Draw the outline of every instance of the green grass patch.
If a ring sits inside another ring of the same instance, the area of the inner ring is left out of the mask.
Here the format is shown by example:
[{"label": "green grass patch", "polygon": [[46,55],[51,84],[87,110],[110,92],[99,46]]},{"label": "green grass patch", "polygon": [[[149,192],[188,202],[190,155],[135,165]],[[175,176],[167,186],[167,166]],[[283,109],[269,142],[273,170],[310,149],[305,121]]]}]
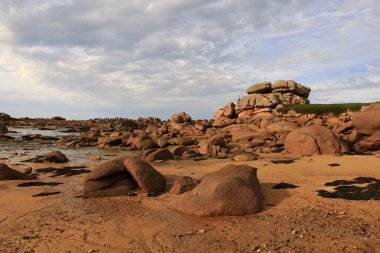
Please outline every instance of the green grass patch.
[{"label": "green grass patch", "polygon": [[371,104],[369,103],[346,103],[342,104],[305,104],[307,105],[291,104],[283,105],[284,107],[278,110],[281,112],[286,113],[291,110],[293,110],[298,113],[305,114],[315,114],[320,115],[324,114],[333,113],[334,115],[338,115],[344,113],[348,111],[359,111],[363,105],[364,106]]}]

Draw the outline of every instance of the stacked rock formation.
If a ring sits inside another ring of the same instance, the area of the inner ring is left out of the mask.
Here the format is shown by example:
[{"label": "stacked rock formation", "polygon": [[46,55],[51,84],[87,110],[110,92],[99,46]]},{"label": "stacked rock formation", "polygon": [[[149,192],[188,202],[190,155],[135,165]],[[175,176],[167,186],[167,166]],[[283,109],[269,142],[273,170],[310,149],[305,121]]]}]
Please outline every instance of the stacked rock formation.
[{"label": "stacked rock formation", "polygon": [[311,89],[291,80],[278,80],[273,84],[269,82],[256,83],[249,87],[246,91],[248,95],[242,97],[237,101],[236,105],[233,103],[229,103],[214,114],[215,121],[214,126],[220,126],[230,123],[234,123],[234,118],[250,118],[259,115],[264,117],[271,114],[272,110],[283,104],[308,104],[309,102],[308,97],[310,93]]},{"label": "stacked rock formation", "polygon": [[84,183],[84,197],[101,197],[108,196],[127,195],[132,191],[139,189],[147,193],[160,193],[166,191],[166,180],[164,176],[147,163],[141,160],[131,156],[125,156],[105,162],[99,165],[88,175]]}]

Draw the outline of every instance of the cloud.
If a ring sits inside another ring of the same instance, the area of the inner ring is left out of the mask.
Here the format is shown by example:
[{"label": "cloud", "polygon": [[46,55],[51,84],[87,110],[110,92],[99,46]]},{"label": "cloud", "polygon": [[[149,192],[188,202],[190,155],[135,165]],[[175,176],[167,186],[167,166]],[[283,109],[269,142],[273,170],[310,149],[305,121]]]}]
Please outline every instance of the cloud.
[{"label": "cloud", "polygon": [[[195,117],[209,118],[217,108],[243,94],[246,87],[254,82],[281,79],[293,79],[313,88],[312,102],[322,102],[327,94],[330,102],[353,98],[357,91],[364,88],[369,89],[360,92],[360,99],[373,100],[379,85],[378,70],[380,63],[379,30],[380,18],[377,14],[380,6],[376,1],[330,1],[327,5],[317,1],[286,0],[282,1],[259,1],[229,0],[207,1],[164,0],[160,1],[142,0],[123,1],[109,0],[15,0],[3,0],[0,9],[0,91],[4,98],[4,107],[16,116],[41,115],[51,116],[61,112],[63,116],[83,118],[102,116],[123,116],[134,117],[154,115],[165,118],[178,111],[187,111]],[[22,101],[29,101],[28,110],[22,110]]]}]

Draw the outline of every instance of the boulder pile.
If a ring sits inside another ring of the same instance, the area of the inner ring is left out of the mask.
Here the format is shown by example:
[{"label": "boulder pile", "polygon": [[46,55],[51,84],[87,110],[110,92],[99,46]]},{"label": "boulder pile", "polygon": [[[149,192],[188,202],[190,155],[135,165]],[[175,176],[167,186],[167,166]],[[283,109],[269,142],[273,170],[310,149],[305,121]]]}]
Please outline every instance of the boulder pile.
[{"label": "boulder pile", "polygon": [[311,89],[295,82],[291,80],[278,80],[273,84],[270,82],[262,82],[251,85],[246,91],[247,95],[240,98],[239,99],[236,104],[232,103],[227,104],[216,112],[214,116],[215,121],[213,126],[221,126],[234,123],[236,118],[267,117],[271,115],[273,110],[284,104],[308,104],[309,100],[308,99]]},{"label": "boulder pile", "polygon": [[124,156],[101,164],[96,167],[87,177],[84,183],[84,197],[99,197],[108,196],[127,195],[138,189],[147,193],[160,193],[166,191],[166,180],[164,176],[156,170],[149,164],[142,160],[131,156]]}]

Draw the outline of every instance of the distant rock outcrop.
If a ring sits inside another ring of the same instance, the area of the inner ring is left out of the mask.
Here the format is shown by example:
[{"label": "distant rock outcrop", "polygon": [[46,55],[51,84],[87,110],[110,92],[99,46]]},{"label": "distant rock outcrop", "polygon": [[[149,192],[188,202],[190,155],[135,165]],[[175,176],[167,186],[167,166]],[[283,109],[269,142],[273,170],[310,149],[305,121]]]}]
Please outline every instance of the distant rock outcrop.
[{"label": "distant rock outcrop", "polygon": [[271,115],[273,109],[278,108],[278,106],[285,104],[308,104],[309,102],[308,97],[310,93],[311,89],[295,82],[291,80],[278,80],[273,84],[269,82],[256,83],[249,87],[246,91],[248,95],[239,98],[236,104],[232,103],[227,104],[216,112],[214,116],[215,121],[213,126],[224,126],[235,123],[236,118],[251,118],[256,116],[261,117],[266,117]]},{"label": "distant rock outcrop", "polygon": [[0,121],[7,121],[12,119],[11,116],[5,113],[1,113],[0,111]]}]

